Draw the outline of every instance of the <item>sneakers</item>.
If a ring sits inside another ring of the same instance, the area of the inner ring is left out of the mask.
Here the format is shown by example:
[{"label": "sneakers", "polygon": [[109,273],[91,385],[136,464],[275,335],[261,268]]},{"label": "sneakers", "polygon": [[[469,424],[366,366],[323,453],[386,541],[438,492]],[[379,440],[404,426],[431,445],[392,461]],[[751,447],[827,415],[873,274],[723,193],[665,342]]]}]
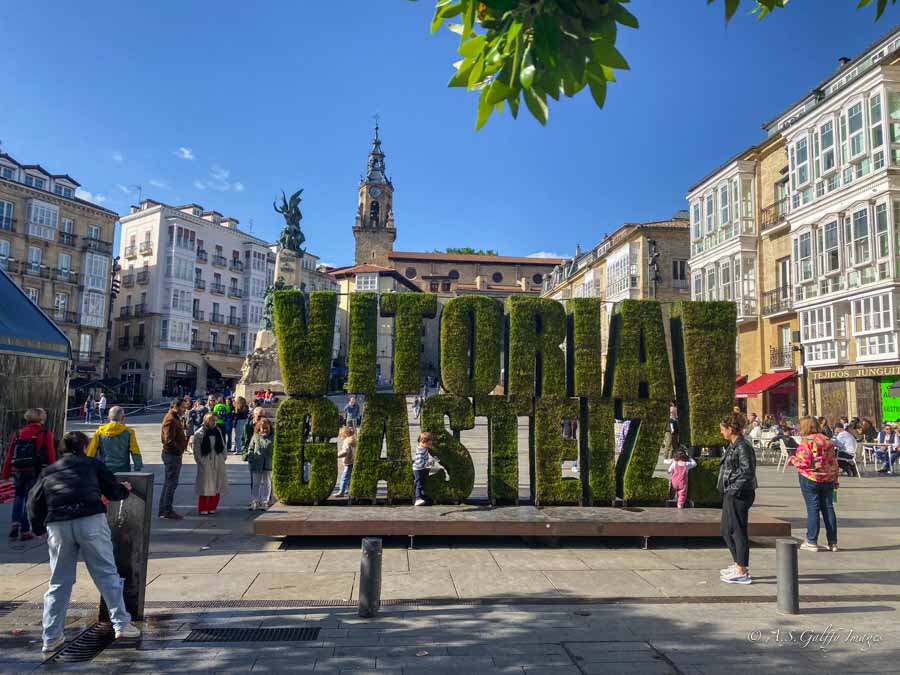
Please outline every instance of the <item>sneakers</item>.
[{"label": "sneakers", "polygon": [[812,552],[820,552],[820,548],[817,544],[809,542],[804,542],[798,547],[802,550]]},{"label": "sneakers", "polygon": [[142,631],[136,627],[133,623],[129,623],[123,628],[115,630],[115,639],[137,639],[141,637]]},{"label": "sneakers", "polygon": [[724,568],[720,570],[720,577],[730,576],[732,574],[736,571],[736,567],[734,563],[728,567]]},{"label": "sneakers", "polygon": [[197,512],[202,516],[209,515],[211,514],[211,512],[205,511],[201,511]]},{"label": "sneakers", "polygon": [[426,504],[425,500],[423,499],[418,499],[414,502],[414,506],[422,506]]},{"label": "sneakers", "polygon": [[170,511],[159,515],[160,519],[183,520],[184,516],[174,511]]},{"label": "sneakers", "polygon": [[11,527],[8,537],[11,539],[18,539],[20,532],[20,526],[18,523],[14,523]]},{"label": "sneakers", "polygon": [[48,656],[58,651],[65,643],[65,637],[63,633],[56,638],[43,643],[42,652],[44,656]]},{"label": "sneakers", "polygon": [[839,550],[838,545],[836,544],[830,544],[828,547],[831,553],[832,552],[838,552]]},{"label": "sneakers", "polygon": [[731,574],[721,577],[721,581],[725,583],[747,585],[752,583],[752,579],[749,573],[743,574],[739,574],[736,569]]},{"label": "sneakers", "polygon": [[29,541],[35,539],[36,535],[32,532],[24,532],[19,535],[19,542]]},{"label": "sneakers", "polygon": [[257,501],[256,500],[252,500],[249,504],[248,506],[248,510],[253,511],[257,510],[257,509],[259,505]]}]

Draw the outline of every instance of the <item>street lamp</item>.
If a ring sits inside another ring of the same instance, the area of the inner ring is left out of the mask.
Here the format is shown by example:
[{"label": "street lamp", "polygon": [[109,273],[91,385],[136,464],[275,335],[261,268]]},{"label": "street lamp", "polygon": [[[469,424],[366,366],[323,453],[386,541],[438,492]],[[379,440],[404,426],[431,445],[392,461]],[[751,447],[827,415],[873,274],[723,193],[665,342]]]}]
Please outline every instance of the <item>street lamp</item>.
[{"label": "street lamp", "polygon": [[798,372],[801,379],[802,397],[800,405],[800,410],[801,416],[807,416],[809,407],[808,402],[807,373],[805,367],[805,351],[804,347],[801,343],[800,336],[800,331],[793,331],[792,336],[791,347],[792,351],[798,351],[800,362]]}]

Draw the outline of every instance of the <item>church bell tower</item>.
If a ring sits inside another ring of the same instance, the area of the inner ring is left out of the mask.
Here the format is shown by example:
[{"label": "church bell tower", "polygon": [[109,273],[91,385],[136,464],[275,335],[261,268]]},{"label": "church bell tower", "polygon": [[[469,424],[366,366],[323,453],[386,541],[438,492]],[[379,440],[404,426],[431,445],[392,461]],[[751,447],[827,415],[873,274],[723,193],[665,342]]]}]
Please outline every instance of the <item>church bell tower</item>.
[{"label": "church bell tower", "polygon": [[368,156],[367,170],[359,185],[358,198],[358,208],[353,229],[355,241],[355,264],[373,264],[385,267],[390,267],[388,256],[392,250],[396,235],[392,205],[393,185],[386,175],[383,152],[379,135],[379,127],[376,121],[372,146]]}]

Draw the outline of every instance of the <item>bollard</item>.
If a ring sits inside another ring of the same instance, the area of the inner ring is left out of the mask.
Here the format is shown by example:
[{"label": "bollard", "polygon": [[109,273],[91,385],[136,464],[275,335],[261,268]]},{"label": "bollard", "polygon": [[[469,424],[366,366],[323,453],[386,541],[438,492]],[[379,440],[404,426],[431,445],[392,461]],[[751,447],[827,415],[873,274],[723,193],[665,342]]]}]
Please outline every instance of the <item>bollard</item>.
[{"label": "bollard", "polygon": [[[131,483],[132,491],[128,498],[120,502],[110,502],[107,508],[108,519],[118,573],[124,580],[124,598],[126,607],[134,620],[138,621],[143,619],[150,537],[153,508],[153,474],[146,472],[123,472],[115,474],[119,480]],[[99,613],[99,621],[109,622],[108,610],[102,598]]]},{"label": "bollard", "polygon": [[798,553],[798,543],[792,539],[777,539],[776,544],[777,596],[777,612],[787,614],[799,614]]},{"label": "bollard", "polygon": [[362,543],[359,592],[359,616],[366,618],[374,617],[378,613],[380,606],[382,555],[382,541],[378,538],[363,538]]}]

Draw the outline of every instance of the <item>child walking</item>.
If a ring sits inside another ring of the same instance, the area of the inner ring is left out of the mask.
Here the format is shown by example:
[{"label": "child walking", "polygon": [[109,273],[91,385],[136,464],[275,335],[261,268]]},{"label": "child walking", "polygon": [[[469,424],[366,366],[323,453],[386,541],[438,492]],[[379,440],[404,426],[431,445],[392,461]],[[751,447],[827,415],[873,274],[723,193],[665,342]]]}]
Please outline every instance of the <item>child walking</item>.
[{"label": "child walking", "polygon": [[355,453],[356,441],[356,437],[352,427],[345,425],[340,430],[338,437],[338,458],[342,460],[343,470],[336,497],[346,497],[351,477]]},{"label": "child walking", "polygon": [[683,509],[686,502],[688,489],[688,472],[692,469],[697,466],[696,460],[688,457],[684,450],[680,449],[675,451],[673,459],[666,459],[665,462],[668,466],[668,471],[671,475],[671,490],[677,498],[677,509]]},{"label": "child walking", "polygon": [[424,487],[425,485],[425,480],[429,473],[429,468],[434,461],[430,453],[433,442],[432,434],[428,432],[423,432],[419,434],[417,446],[413,459],[413,471],[415,490],[415,497],[414,506],[421,506],[426,504]]}]

